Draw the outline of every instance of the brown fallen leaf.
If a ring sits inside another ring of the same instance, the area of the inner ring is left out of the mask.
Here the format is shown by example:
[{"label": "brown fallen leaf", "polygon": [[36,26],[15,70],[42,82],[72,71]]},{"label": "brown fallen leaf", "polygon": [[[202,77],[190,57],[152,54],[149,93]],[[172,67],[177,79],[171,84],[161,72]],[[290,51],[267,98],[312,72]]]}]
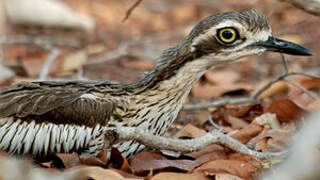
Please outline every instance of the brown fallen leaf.
[{"label": "brown fallen leaf", "polygon": [[195,159],[197,159],[201,157],[202,156],[204,156],[213,152],[220,155],[224,156],[225,154],[224,147],[223,147],[220,145],[214,144],[212,144],[198,151],[185,154],[185,156],[191,157]]},{"label": "brown fallen leaf", "polygon": [[[278,82],[277,82],[273,84],[260,95],[261,100],[262,99],[270,97],[274,97],[273,96],[278,94],[282,92],[287,92],[288,90],[288,84],[286,82],[280,81]],[[264,82],[263,85],[265,84]]]},{"label": "brown fallen leaf", "polygon": [[194,168],[195,168],[201,165],[210,161],[216,160],[219,159],[225,159],[227,158],[225,150],[223,151],[213,151],[211,152],[198,157],[195,161],[194,164]]},{"label": "brown fallen leaf", "polygon": [[256,117],[254,120],[255,122],[262,126],[268,126],[272,129],[278,129],[280,128],[280,124],[276,116],[276,114],[270,113],[265,113],[260,116]]},{"label": "brown fallen leaf", "polygon": [[131,159],[131,167],[132,171],[136,174],[146,174],[146,172],[153,171],[160,171],[166,169],[178,169],[186,171],[192,170],[196,165],[195,161],[189,160],[169,160],[167,159],[163,156],[155,152],[142,152],[135,156]]},{"label": "brown fallen leaf", "polygon": [[215,180],[243,180],[243,179],[237,176],[232,175],[230,174],[222,173],[220,174],[216,174],[215,176]]},{"label": "brown fallen leaf", "polygon": [[306,110],[307,112],[308,108],[307,107],[315,101],[317,101],[314,98],[309,95],[305,93],[297,92],[295,92],[289,95],[289,99],[293,102],[298,106],[304,110]]},{"label": "brown fallen leaf", "polygon": [[[208,120],[208,118],[210,115],[211,114],[210,111],[200,111],[199,113],[192,117],[191,124],[196,125],[194,126],[202,127]],[[181,113],[181,112],[179,113],[183,116]]]},{"label": "brown fallen leaf", "polygon": [[274,129],[266,130],[258,136],[252,139],[251,140],[248,144],[255,147],[256,150],[260,150],[264,152],[277,152],[282,150],[290,145],[292,138],[293,133],[295,132],[296,128],[294,123],[288,123],[288,124],[284,126],[280,129]]},{"label": "brown fallen leaf", "polygon": [[228,159],[233,160],[238,160],[248,162],[255,162],[253,163],[263,162],[263,161],[254,156],[243,154],[235,152],[236,153],[232,153],[228,155]]},{"label": "brown fallen leaf", "polygon": [[208,83],[201,84],[198,82],[194,84],[192,90],[192,94],[196,97],[207,98],[218,97],[224,94],[232,91],[241,90],[248,91],[248,92],[252,89],[250,85],[249,84],[241,83],[231,84],[217,85],[219,86],[212,85]]},{"label": "brown fallen leaf", "polygon": [[119,150],[115,148],[111,148],[111,153],[108,167],[111,168],[119,169],[125,172],[131,173],[130,165],[129,164],[127,160],[127,159],[122,157],[121,152],[117,151]]},{"label": "brown fallen leaf", "polygon": [[230,126],[231,124],[231,128],[234,129],[241,129],[249,125],[249,123],[239,118],[232,116],[229,114],[225,113],[224,121],[226,121]]},{"label": "brown fallen leaf", "polygon": [[84,166],[80,166],[82,167],[78,167],[70,169],[67,171],[74,172],[83,172],[86,179],[97,180],[118,180],[139,180],[141,179],[135,178],[126,178],[121,175],[115,171],[108,169],[104,169],[100,167],[94,167]]},{"label": "brown fallen leaf", "polygon": [[100,152],[96,157],[88,156],[90,157],[86,156],[80,156],[80,158],[81,164],[86,165],[92,166],[96,166],[105,167],[107,162],[106,157],[103,155],[101,154],[105,154],[105,151]]},{"label": "brown fallen leaf", "polygon": [[318,110],[320,107],[320,100],[317,100],[313,102],[306,107],[307,110],[314,111]]},{"label": "brown fallen leaf", "polygon": [[66,154],[68,153],[57,153],[59,154],[55,154],[63,161],[63,163],[67,169],[68,168],[75,166],[82,164],[81,163],[78,153]]},{"label": "brown fallen leaf", "polygon": [[149,60],[140,60],[134,59],[130,59],[127,61],[121,61],[121,66],[125,68],[129,68],[141,70],[152,70],[154,67],[154,62]]},{"label": "brown fallen leaf", "polygon": [[268,152],[268,150],[267,145],[268,147],[267,142],[268,141],[267,138],[263,138],[261,139],[256,143],[254,148],[256,151],[267,152]]},{"label": "brown fallen leaf", "polygon": [[283,150],[289,147],[291,143],[293,134],[295,131],[295,125],[293,124],[288,124],[287,127],[283,127],[281,130],[283,131],[274,131],[265,136],[268,139],[267,144],[267,148],[269,152],[278,152]]},{"label": "brown fallen leaf", "polygon": [[7,60],[15,60],[20,58],[24,56],[25,56],[27,47],[23,45],[15,45],[12,47],[5,50],[7,51],[4,51],[4,59]]},{"label": "brown fallen leaf", "polygon": [[189,137],[194,138],[202,135],[206,133],[206,131],[202,129],[198,128],[193,125],[189,123],[190,124],[188,124],[181,129],[178,133],[174,135],[175,138],[184,137]]},{"label": "brown fallen leaf", "polygon": [[250,122],[255,118],[263,113],[264,109],[264,108],[262,105],[258,104],[250,104],[248,105],[244,105],[232,106],[228,106],[227,109],[227,113],[228,113],[233,116],[239,118],[243,119]]},{"label": "brown fallen leaf", "polygon": [[232,134],[230,132],[230,136],[245,144],[250,141],[253,137],[257,136],[263,129],[263,127],[254,122],[252,122],[252,123],[240,130]]},{"label": "brown fallen leaf", "polygon": [[[86,51],[88,55],[93,55],[103,53],[106,49],[105,45],[101,44],[90,44],[86,47]],[[80,4],[82,4],[81,2]]]},{"label": "brown fallen leaf", "polygon": [[141,173],[141,171],[151,170],[149,168],[145,169],[145,163],[152,160],[166,160],[167,158],[159,153],[152,151],[143,151],[133,156],[130,160],[131,170],[134,172]]},{"label": "brown fallen leaf", "polygon": [[210,71],[206,72],[204,76],[207,81],[212,84],[220,85],[231,84],[236,82],[241,78],[239,73],[235,71],[231,70],[226,70],[224,71]]},{"label": "brown fallen leaf", "polygon": [[202,173],[194,173],[190,174],[180,173],[164,172],[166,173],[160,173],[151,178],[151,180],[175,180],[179,179],[188,180],[208,180],[212,179],[208,177]]},{"label": "brown fallen leaf", "polygon": [[310,78],[306,77],[308,78],[303,78],[300,82],[300,84],[304,87],[308,89],[319,89],[320,87],[320,81],[319,79],[311,78]]},{"label": "brown fallen leaf", "polygon": [[[48,52],[36,52],[38,53],[29,54],[21,61],[24,69],[27,73],[29,77],[35,77],[39,75],[42,72],[45,61],[50,55],[50,53]],[[51,65],[49,70],[49,74],[60,72],[61,68],[61,65],[63,61],[63,53],[61,50],[61,55],[54,60]]]},{"label": "brown fallen leaf", "polygon": [[215,160],[204,164],[201,166],[195,169],[193,172],[202,172],[208,175],[214,175],[222,173],[227,173],[247,179],[253,176],[251,175],[257,171],[257,168],[253,165],[247,162],[238,160]]},{"label": "brown fallen leaf", "polygon": [[288,99],[284,99],[276,101],[269,106],[264,112],[275,113],[280,122],[289,122],[298,120],[298,119],[305,111],[295,104],[295,103]]},{"label": "brown fallen leaf", "polygon": [[78,50],[80,51],[73,52],[67,55],[63,62],[62,67],[63,71],[73,71],[78,69],[84,65],[84,64],[87,60],[87,52],[84,50]]}]

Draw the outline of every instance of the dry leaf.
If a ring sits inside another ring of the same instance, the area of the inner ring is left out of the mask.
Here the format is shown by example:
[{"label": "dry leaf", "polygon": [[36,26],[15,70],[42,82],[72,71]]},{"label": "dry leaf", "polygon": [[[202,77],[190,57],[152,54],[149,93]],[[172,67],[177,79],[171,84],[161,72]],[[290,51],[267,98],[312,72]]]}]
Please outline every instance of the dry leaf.
[{"label": "dry leaf", "polygon": [[233,153],[229,154],[227,159],[232,160],[237,160],[247,162],[254,163],[258,163],[263,162],[263,161],[254,156],[244,154],[235,152],[236,153]]},{"label": "dry leaf", "polygon": [[232,106],[227,108],[227,113],[228,113],[233,116],[236,117],[243,119],[250,122],[256,117],[261,115],[263,113],[264,109],[260,104],[248,104],[250,105],[246,105]]},{"label": "dry leaf", "polygon": [[225,159],[227,158],[225,150],[221,151],[213,151],[209,153],[205,154],[202,155],[197,158],[196,159],[194,165],[195,168],[207,162],[219,159]]},{"label": "dry leaf", "polygon": [[100,157],[95,157],[89,156],[91,157],[85,156],[80,156],[80,158],[81,164],[86,165],[92,166],[96,166],[105,167],[106,165],[106,161],[105,163],[104,159],[100,159]]},{"label": "dry leaf", "polygon": [[206,176],[202,173],[191,173],[193,174],[173,173],[167,172],[165,173],[160,173],[151,178],[151,180],[176,180],[180,179],[187,180],[209,180],[212,179]]},{"label": "dry leaf", "polygon": [[96,44],[90,45],[90,44],[86,47],[86,51],[87,55],[91,55],[103,53],[106,49],[106,47],[104,45],[100,44]]},{"label": "dry leaf", "polygon": [[231,84],[227,84],[216,86],[209,84],[210,83],[201,84],[198,82],[196,82],[193,86],[192,90],[192,94],[197,97],[206,98],[218,97],[229,92],[236,91],[240,90],[249,91],[252,89],[250,85],[249,84],[241,83]]},{"label": "dry leaf", "polygon": [[314,111],[320,109],[320,100],[317,100],[313,102],[306,107],[307,110]]},{"label": "dry leaf", "polygon": [[309,110],[306,108],[315,101],[316,101],[315,99],[308,94],[304,93],[298,92],[298,94],[296,93],[292,93],[294,94],[290,95],[289,99],[293,101],[296,105],[305,110]]},{"label": "dry leaf", "polygon": [[114,168],[122,170],[122,171],[130,173],[131,171],[130,166],[126,158],[123,158],[121,152],[117,150],[119,149],[113,148],[111,148],[111,153],[109,162],[109,166],[107,167],[112,168]]},{"label": "dry leaf", "polygon": [[26,53],[27,47],[22,45],[16,45],[12,47],[7,49],[6,50],[4,53],[4,59],[7,60],[15,60],[19,59],[19,58],[24,56]]},{"label": "dry leaf", "polygon": [[[50,56],[50,52],[36,52],[38,53],[28,54],[22,62],[23,67],[26,71],[29,77],[35,77],[37,76],[42,72],[44,63],[45,63],[46,59]],[[60,56],[53,61],[51,65],[49,70],[49,74],[56,73],[60,71],[61,69],[61,64],[63,55],[63,51]]]},{"label": "dry leaf", "polygon": [[263,138],[261,139],[256,143],[254,148],[256,151],[267,152],[268,152],[268,150],[267,145],[268,147],[267,142],[267,138]]},{"label": "dry leaf", "polygon": [[63,71],[71,71],[76,70],[83,66],[87,59],[87,54],[85,50],[80,50],[67,55],[64,61],[62,67]]},{"label": "dry leaf", "polygon": [[252,172],[253,173],[257,171],[257,168],[251,164],[244,161],[234,160],[214,160],[216,161],[211,161],[202,165],[194,170],[194,172],[202,172],[208,175],[213,175],[223,173],[229,173],[242,178],[248,178],[252,176]]},{"label": "dry leaf", "polygon": [[215,180],[243,180],[243,179],[237,176],[236,176],[229,174],[221,173],[223,174],[216,174],[215,176]]},{"label": "dry leaf", "polygon": [[121,66],[125,68],[129,68],[141,70],[152,70],[154,67],[154,62],[149,60],[141,60],[131,59],[128,61],[121,61]]},{"label": "dry leaf", "polygon": [[162,170],[166,168],[171,168],[183,170],[187,171],[191,170],[197,165],[195,161],[189,160],[168,160],[163,156],[157,153],[153,152],[142,152],[135,156],[131,159],[131,167],[132,171],[136,174],[145,174],[145,172],[157,170]]},{"label": "dry leaf", "polygon": [[202,129],[200,129],[191,124],[188,124],[180,130],[174,137],[176,138],[183,137],[189,137],[194,138],[202,135],[206,133],[206,131]]},{"label": "dry leaf", "polygon": [[300,84],[304,87],[308,89],[319,89],[320,87],[320,79],[310,78],[303,78],[300,82]]},{"label": "dry leaf", "polygon": [[82,166],[84,167],[79,167],[69,170],[72,172],[84,172],[85,176],[87,179],[98,180],[135,180],[139,180],[141,179],[133,178],[126,178],[114,171],[109,169],[104,169],[100,167],[88,167]]},{"label": "dry leaf", "polygon": [[[200,112],[192,117],[191,124],[201,127],[208,121],[208,118],[210,115],[211,114],[210,111],[200,111]],[[180,114],[182,115],[184,114],[181,114],[181,111]],[[187,101],[186,103],[188,103]]]},{"label": "dry leaf", "polygon": [[229,135],[232,137],[245,144],[250,141],[253,137],[257,136],[263,129],[263,127],[259,125],[254,122],[253,122],[244,128],[238,131],[233,134]]},{"label": "dry leaf", "polygon": [[197,159],[204,155],[209,154],[213,152],[217,154],[222,155],[222,156],[226,154],[225,153],[224,149],[221,145],[213,144],[208,146],[207,146],[204,148],[198,151],[185,154],[187,156]]},{"label": "dry leaf", "polygon": [[[261,99],[271,97],[280,93],[285,92],[288,90],[288,84],[286,82],[280,81],[278,82],[277,82],[273,84],[260,95],[260,97]],[[265,84],[264,82],[263,85]]]},{"label": "dry leaf", "polygon": [[278,129],[280,128],[280,124],[276,116],[276,114],[270,113],[265,113],[260,116],[255,118],[254,121],[258,123],[258,124],[262,126],[267,125],[268,125],[272,128],[270,129]]},{"label": "dry leaf", "polygon": [[68,153],[57,153],[59,154],[55,154],[63,161],[63,165],[64,164],[66,168],[68,168],[79,165],[81,164],[80,159],[78,153],[66,154]]},{"label": "dry leaf", "polygon": [[293,132],[288,130],[283,130],[285,131],[275,131],[265,136],[268,139],[267,144],[267,148],[269,152],[277,152],[281,151],[285,149],[290,145],[292,138]]},{"label": "dry leaf", "polygon": [[212,84],[220,85],[231,84],[235,83],[241,78],[239,73],[235,71],[227,70],[225,71],[210,71],[206,72],[204,76],[207,81]]},{"label": "dry leaf", "polygon": [[299,107],[289,99],[281,99],[283,100],[279,100],[271,104],[271,106],[266,109],[265,112],[275,113],[276,114],[279,121],[281,122],[285,122],[296,121],[305,111]]},{"label": "dry leaf", "polygon": [[230,115],[226,113],[224,118],[224,122],[225,121],[229,124],[230,124],[232,129],[241,129],[249,125],[249,123],[241,119]]},{"label": "dry leaf", "polygon": [[295,127],[294,123],[290,123],[279,129],[270,129],[272,130],[265,131],[255,138],[251,140],[248,144],[250,143],[250,145],[254,146],[255,144],[255,149],[257,150],[261,150],[264,152],[277,152],[282,150],[287,147],[291,141],[292,134],[295,132]]}]

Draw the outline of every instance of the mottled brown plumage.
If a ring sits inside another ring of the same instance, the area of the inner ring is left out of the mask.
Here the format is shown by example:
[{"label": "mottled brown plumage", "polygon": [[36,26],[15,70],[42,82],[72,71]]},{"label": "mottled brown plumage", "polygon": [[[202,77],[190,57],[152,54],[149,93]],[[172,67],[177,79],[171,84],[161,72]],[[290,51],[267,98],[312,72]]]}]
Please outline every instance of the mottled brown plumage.
[{"label": "mottled brown plumage", "polygon": [[[242,12],[230,12],[211,16],[203,20],[191,31],[189,35],[176,46],[165,50],[158,61],[155,69],[148,73],[141,79],[135,82],[127,84],[114,83],[106,81],[102,82],[91,81],[53,82],[20,82],[0,91],[0,148],[14,154],[30,154],[34,156],[46,156],[58,152],[70,152],[75,151],[88,153],[94,155],[104,148],[103,139],[103,132],[105,127],[118,125],[127,126],[134,126],[148,130],[152,133],[162,135],[174,121],[191,89],[193,83],[199,79],[209,68],[234,60],[243,56],[261,53],[267,50],[286,52],[301,55],[311,55],[310,50],[288,42],[276,43],[277,39],[271,39],[271,30],[265,16],[254,10]],[[127,141],[115,145],[121,151],[124,156],[129,156],[145,148],[144,146],[134,141]],[[217,37],[217,32],[224,29],[228,30],[222,38],[227,39],[235,35],[231,42],[222,42],[221,37]]]}]

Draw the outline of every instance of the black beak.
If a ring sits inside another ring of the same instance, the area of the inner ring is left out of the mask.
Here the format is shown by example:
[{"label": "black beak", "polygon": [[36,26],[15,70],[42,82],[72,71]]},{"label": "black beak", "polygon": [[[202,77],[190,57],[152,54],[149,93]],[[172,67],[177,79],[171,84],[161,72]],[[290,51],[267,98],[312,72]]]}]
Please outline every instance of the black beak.
[{"label": "black beak", "polygon": [[276,37],[270,36],[269,37],[267,41],[262,41],[252,44],[253,46],[257,46],[266,48],[267,51],[270,51],[284,53],[293,55],[308,56],[312,56],[313,54],[311,50],[307,48],[297,44],[287,41],[275,38]]}]

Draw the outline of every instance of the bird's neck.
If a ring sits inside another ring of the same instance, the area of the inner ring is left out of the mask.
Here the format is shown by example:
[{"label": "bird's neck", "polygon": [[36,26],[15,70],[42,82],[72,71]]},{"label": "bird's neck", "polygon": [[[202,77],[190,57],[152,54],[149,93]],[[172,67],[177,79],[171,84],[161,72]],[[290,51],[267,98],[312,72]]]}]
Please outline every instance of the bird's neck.
[{"label": "bird's neck", "polygon": [[199,79],[208,69],[210,67],[208,63],[208,58],[195,58],[186,53],[179,51],[175,48],[172,48],[165,51],[155,69],[151,72],[145,75],[143,79],[133,84],[137,90],[130,97],[131,108],[130,112],[134,112],[135,115],[134,120],[130,119],[125,120],[129,126],[139,126],[148,129],[156,134],[163,134],[176,118],[182,106],[192,87],[193,83]]},{"label": "bird's neck", "polygon": [[210,61],[210,57],[204,56],[197,56],[191,53],[190,52],[188,46],[181,42],[178,46],[165,50],[162,55],[158,60],[157,64],[154,70],[148,73],[140,80],[134,83],[135,89],[137,90],[135,94],[147,94],[154,91],[180,91],[189,93],[193,83],[199,79],[209,68],[213,66],[212,62],[215,62],[211,60]]}]

